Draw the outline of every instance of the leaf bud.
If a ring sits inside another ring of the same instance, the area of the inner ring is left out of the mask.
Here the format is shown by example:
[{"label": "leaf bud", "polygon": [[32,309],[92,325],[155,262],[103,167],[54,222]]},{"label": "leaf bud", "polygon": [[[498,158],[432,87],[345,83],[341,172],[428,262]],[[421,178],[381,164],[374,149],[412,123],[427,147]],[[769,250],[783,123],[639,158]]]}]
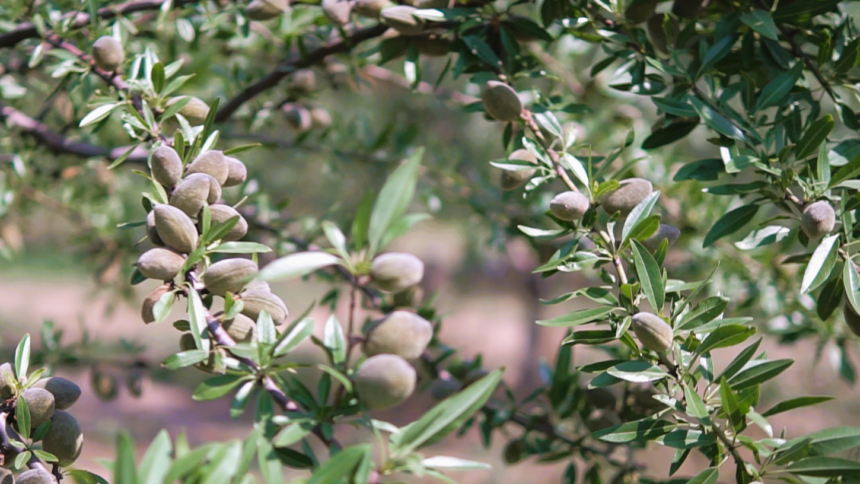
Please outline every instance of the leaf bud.
[{"label": "leaf bud", "polygon": [[124,52],[122,44],[118,40],[111,36],[102,36],[93,43],[92,54],[96,64],[100,68],[106,71],[111,72],[115,71],[122,63],[124,59]]},{"label": "leaf bud", "polygon": [[390,408],[403,402],[413,393],[416,384],[417,374],[414,368],[404,359],[396,355],[380,354],[369,358],[359,367],[354,376],[354,387],[359,399],[368,409],[375,410]]},{"label": "leaf bud", "polygon": [[482,91],[481,97],[483,106],[488,115],[494,119],[506,122],[517,120],[522,112],[523,108],[522,102],[518,96],[516,91],[510,86],[502,82],[492,80],[487,82]]},{"label": "leaf bud", "polygon": [[370,271],[370,275],[373,281],[379,289],[386,292],[397,293],[420,283],[423,277],[424,265],[420,259],[412,254],[391,252],[374,257]]},{"label": "leaf bud", "polygon": [[632,321],[631,328],[644,347],[658,353],[664,353],[671,347],[673,338],[673,331],[670,325],[661,318],[654,314],[645,312],[639,312],[632,317]]}]

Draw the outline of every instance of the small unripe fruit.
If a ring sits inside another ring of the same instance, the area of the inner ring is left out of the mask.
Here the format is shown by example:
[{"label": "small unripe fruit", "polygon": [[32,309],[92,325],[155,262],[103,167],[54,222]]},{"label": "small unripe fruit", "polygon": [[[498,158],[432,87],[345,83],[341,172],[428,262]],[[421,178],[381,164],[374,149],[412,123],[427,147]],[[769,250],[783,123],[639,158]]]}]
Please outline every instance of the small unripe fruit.
[{"label": "small unripe fruit", "polygon": [[663,240],[667,240],[670,246],[680,235],[680,230],[669,225],[664,224],[660,224],[656,232],[645,240],[641,241],[642,245],[646,247],[650,251],[655,251],[661,244]]},{"label": "small unripe fruit", "polygon": [[427,35],[425,36],[416,37],[414,43],[420,53],[425,56],[436,57],[447,56],[452,42],[437,35]]},{"label": "small unripe fruit", "polygon": [[288,0],[254,0],[246,7],[245,16],[250,19],[260,21],[269,20],[281,16],[289,10],[289,5]]},{"label": "small unripe fruit", "polygon": [[[508,191],[516,189],[527,183],[536,173],[536,169],[526,169],[524,170],[502,170],[500,181],[501,189]],[[537,159],[528,149],[517,149],[508,156],[508,160],[518,160],[527,161],[533,164],[537,164]]]},{"label": "small unripe fruit", "polygon": [[359,15],[369,18],[378,19],[383,8],[394,4],[389,0],[355,0],[353,4],[353,10]]},{"label": "small unripe fruit", "polygon": [[516,439],[508,442],[503,451],[503,459],[506,464],[514,464],[522,460],[528,454],[525,454],[526,448],[526,442],[522,439]]},{"label": "small unripe fruit", "polygon": [[658,353],[662,353],[666,351],[671,347],[673,338],[673,332],[671,326],[662,319],[654,314],[645,312],[636,313],[632,318],[631,328],[644,347]]},{"label": "small unripe fruit", "polygon": [[143,322],[148,324],[154,322],[156,318],[153,312],[155,305],[162,296],[171,290],[170,284],[164,284],[159,286],[149,295],[145,299],[142,304],[141,315]]},{"label": "small unripe fruit", "polygon": [[848,327],[855,335],[860,336],[860,316],[853,309],[849,303],[845,303],[843,309],[843,313],[846,324]]},{"label": "small unripe fruit", "polygon": [[153,151],[151,158],[151,170],[152,176],[155,181],[168,188],[172,188],[178,184],[182,177],[183,167],[182,161],[177,152],[171,147],[163,144]]},{"label": "small unripe fruit", "polygon": [[158,246],[164,246],[165,244],[162,240],[158,234],[155,224],[155,216],[153,211],[151,211],[147,214],[146,221],[146,233],[149,240],[153,245]]},{"label": "small unripe fruit", "polygon": [[244,292],[255,291],[262,291],[271,292],[271,287],[267,282],[255,279],[248,283],[245,288]]},{"label": "small unripe fruit", "polygon": [[92,372],[90,383],[95,394],[103,401],[110,401],[116,398],[118,394],[118,387],[116,378],[97,369]]},{"label": "small unripe fruit", "polygon": [[802,213],[801,222],[802,229],[810,239],[816,239],[828,234],[833,231],[835,224],[835,212],[832,206],[826,201],[818,201],[807,206]]},{"label": "small unripe fruit", "polygon": [[124,59],[124,51],[121,43],[112,36],[103,36],[94,41],[92,53],[97,66],[106,71],[113,72],[121,65]]},{"label": "small unripe fruit", "polygon": [[238,294],[242,289],[258,272],[257,264],[251,260],[239,258],[222,260],[211,265],[203,276],[203,281],[209,292],[215,295],[223,296],[228,292]]},{"label": "small unripe fruit", "polygon": [[186,170],[188,174],[199,173],[207,174],[216,179],[219,185],[223,185],[226,181],[228,177],[229,169],[226,159],[222,151],[216,150],[211,150],[203,153],[198,156],[188,165]]},{"label": "small unripe fruit", "polygon": [[56,456],[60,466],[65,467],[72,465],[80,455],[82,450],[84,439],[80,426],[74,417],[67,412],[60,410],[56,412],[51,420],[51,425],[42,442],[42,446],[43,450]]},{"label": "small unripe fruit", "polygon": [[[210,205],[211,221],[214,224],[220,224],[225,222],[234,217],[238,217],[238,221],[226,235],[222,237],[222,241],[234,241],[242,239],[246,235],[248,228],[247,221],[233,208],[227,205],[221,204]],[[203,223],[199,220],[198,225]]]},{"label": "small unripe fruit", "polygon": [[680,18],[692,18],[698,15],[707,0],[675,0],[671,12]]},{"label": "small unripe fruit", "polygon": [[164,280],[164,281],[174,279],[181,269],[185,262],[184,256],[172,250],[165,248],[153,248],[143,253],[139,258],[137,264],[137,268],[143,276],[149,279]]},{"label": "small unripe fruit", "polygon": [[438,378],[432,382],[428,388],[428,390],[432,398],[436,400],[443,400],[459,392],[462,388],[462,384],[458,381],[452,378]]},{"label": "small unripe fruit", "polygon": [[6,400],[14,395],[14,387],[13,383],[15,376],[14,370],[11,364],[5,361],[0,367],[0,398]]},{"label": "small unripe fruit", "polygon": [[[4,468],[0,468],[0,484],[15,484],[15,477],[11,470]],[[11,456],[7,456],[7,463],[8,461]],[[15,459],[10,459],[13,460]]]},{"label": "small unripe fruit", "polygon": [[488,81],[484,87],[481,96],[484,109],[491,117],[497,120],[507,122],[515,120],[519,117],[523,109],[523,105],[516,92],[512,87],[502,82],[496,81]]},{"label": "small unripe fruit", "polygon": [[373,261],[370,272],[371,279],[381,291],[396,293],[420,283],[423,277],[424,269],[424,264],[418,257],[407,253],[388,253],[377,256]]},{"label": "small unripe fruit", "polygon": [[590,203],[587,197],[578,192],[572,191],[566,191],[556,195],[551,201],[550,206],[550,210],[553,215],[562,220],[571,221],[581,219],[590,207]]},{"label": "small unripe fruit", "polygon": [[159,237],[167,246],[181,253],[191,253],[196,249],[198,242],[198,233],[191,219],[180,209],[170,205],[160,204],[153,208],[156,229]]},{"label": "small unripe fruit", "polygon": [[298,95],[302,95],[307,94],[313,91],[315,87],[316,77],[314,71],[309,69],[305,69],[297,71],[291,75],[287,84],[287,90],[292,93]]},{"label": "small unripe fruit", "polygon": [[414,392],[417,376],[415,369],[405,360],[399,356],[386,354],[369,357],[356,372],[354,379],[355,390],[361,402],[368,408],[372,410],[379,410],[389,408],[399,404],[406,400]]},{"label": "small unripe fruit", "polygon": [[242,313],[256,321],[263,310],[267,311],[271,317],[275,325],[280,325],[285,321],[289,313],[284,301],[276,295],[272,293],[267,289],[251,289],[250,287],[244,291],[240,295],[243,305]]},{"label": "small unripe fruit", "polygon": [[432,339],[433,333],[433,328],[430,322],[416,314],[408,311],[399,310],[391,313],[371,327],[363,344],[363,350],[366,355],[371,356],[382,354],[394,354],[408,360],[414,360],[420,357]]},{"label": "small unripe fruit", "polygon": [[380,20],[385,24],[393,28],[403,35],[418,35],[422,33],[424,29],[424,21],[412,15],[417,9],[414,7],[406,5],[398,5],[383,9],[380,16]]},{"label": "small unripe fruit", "polygon": [[330,127],[332,123],[332,118],[328,111],[324,108],[320,106],[314,106],[309,109],[311,120],[311,128],[319,130],[324,130]]},{"label": "small unripe fruit", "polygon": [[75,383],[62,377],[49,377],[40,380],[34,384],[33,388],[42,388],[48,391],[53,395],[55,404],[55,409],[60,410],[64,410],[69,408],[77,402],[81,394],[81,388]]},{"label": "small unripe fruit", "polygon": [[303,106],[292,104],[286,104],[282,109],[285,115],[285,118],[289,126],[297,132],[301,133],[311,129],[313,121],[309,110]]},{"label": "small unripe fruit", "polygon": [[47,390],[43,388],[32,387],[23,391],[20,397],[25,401],[30,411],[31,427],[34,429],[43,423],[51,419],[55,411],[55,403],[53,395]]},{"label": "small unripe fruit", "polygon": [[49,473],[41,469],[32,469],[23,472],[17,476],[17,484],[55,484],[54,477]]},{"label": "small unripe fruit", "polygon": [[205,203],[215,203],[220,197],[220,186],[216,179],[207,174],[199,173],[194,173],[187,176],[175,189],[171,195],[169,201],[171,205],[178,208],[191,217],[196,217],[199,213]]},{"label": "small unripe fruit", "polygon": [[653,191],[653,187],[650,181],[639,178],[633,178],[620,181],[620,187],[604,196],[602,203],[603,208],[607,214],[613,214],[619,211],[622,216],[625,216]]},{"label": "small unripe fruit", "polygon": [[629,5],[625,10],[624,15],[626,19],[635,24],[643,22],[653,14],[656,6],[660,0],[633,0],[627,5]]},{"label": "small unripe fruit", "polygon": [[221,314],[219,318],[222,322],[222,326],[235,342],[247,342],[252,340],[256,334],[256,324],[254,320],[242,314],[237,314],[233,319],[227,320],[223,320],[223,314]]},{"label": "small unripe fruit", "polygon": [[240,185],[246,181],[247,177],[247,168],[243,162],[234,157],[227,156],[225,157],[228,168],[228,175],[226,180],[222,185],[224,188]]},{"label": "small unripe fruit", "polygon": [[[190,124],[195,125],[200,125],[204,123],[209,112],[210,108],[204,101],[196,97],[191,97],[190,101],[182,107],[178,113],[187,119]],[[182,99],[190,96],[178,96],[167,101],[166,106],[168,107]]]},{"label": "small unripe fruit", "polygon": [[322,0],[321,5],[325,15],[329,19],[331,23],[337,26],[343,26],[349,22],[352,7],[349,1],[345,0]]}]

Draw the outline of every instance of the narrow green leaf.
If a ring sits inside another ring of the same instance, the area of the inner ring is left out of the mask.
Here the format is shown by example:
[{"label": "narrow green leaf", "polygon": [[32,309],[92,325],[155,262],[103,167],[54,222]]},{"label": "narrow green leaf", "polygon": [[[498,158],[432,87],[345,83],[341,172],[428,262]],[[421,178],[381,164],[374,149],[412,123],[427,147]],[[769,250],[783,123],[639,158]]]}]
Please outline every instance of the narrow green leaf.
[{"label": "narrow green leaf", "polygon": [[210,378],[201,383],[194,392],[192,398],[197,401],[204,401],[217,399],[225,395],[242,382],[244,378],[234,375],[223,375]]},{"label": "narrow green leaf", "polygon": [[810,260],[804,273],[801,285],[801,293],[804,294],[815,289],[826,281],[835,266],[837,261],[839,245],[838,243],[839,235],[835,234],[824,238],[815,250]]},{"label": "narrow green leaf", "polygon": [[639,360],[632,360],[614,366],[608,369],[607,373],[619,379],[632,382],[641,383],[655,381],[665,378],[669,375],[657,366],[645,361]]},{"label": "narrow green leaf", "polygon": [[741,21],[760,34],[772,40],[779,40],[777,34],[777,29],[770,12],[763,10],[754,10],[751,12],[741,16]]},{"label": "narrow green leaf", "polygon": [[614,443],[643,442],[656,439],[668,433],[678,426],[676,424],[666,420],[646,418],[645,419],[629,422],[613,426],[593,432],[592,436],[604,441]]},{"label": "narrow green leaf", "polygon": [[28,403],[24,398],[18,398],[16,402],[16,417],[18,424],[18,429],[21,435],[25,439],[29,439],[31,434],[31,416]]},{"label": "narrow green leaf", "polygon": [[635,226],[648,217],[659,199],[661,192],[659,191],[654,191],[643,199],[629,214],[626,219],[622,230],[622,246],[626,242],[631,232]]},{"label": "narrow green leaf", "polygon": [[684,387],[684,392],[687,409],[687,413],[691,416],[700,419],[708,417],[709,413],[703,400],[694,389],[688,385]]},{"label": "narrow green leaf", "polygon": [[116,446],[116,452],[117,456],[114,465],[114,483],[121,483],[137,484],[139,482],[135,466],[135,444],[130,434],[126,431],[122,431],[117,437]]},{"label": "narrow green leaf", "polygon": [[24,380],[28,372],[29,368],[31,348],[30,337],[29,333],[26,333],[22,338],[16,348],[15,353],[15,373],[19,380]]},{"label": "narrow green leaf", "polygon": [[665,289],[660,268],[655,260],[644,246],[640,242],[633,240],[631,243],[637,275],[642,286],[643,291],[652,307],[655,311],[660,312],[665,304]]},{"label": "narrow green leaf", "polygon": [[406,211],[413,198],[417,181],[419,166],[425,150],[420,148],[406,160],[406,162],[395,170],[385,183],[379,193],[370,216],[368,228],[368,237],[371,255],[380,248],[380,244],[389,226],[397,220],[401,218]]},{"label": "narrow green leaf", "polygon": [[719,133],[730,138],[744,142],[748,142],[742,130],[737,127],[728,119],[697,98],[691,96],[690,101],[698,114],[705,122],[707,125]]},{"label": "narrow green leaf", "polygon": [[331,266],[339,263],[340,259],[336,256],[325,252],[302,252],[286,256],[271,262],[262,269],[257,277],[259,280],[268,281],[277,281],[305,275],[316,270]]},{"label": "narrow green leaf", "polygon": [[805,396],[787,400],[786,400],[775,405],[766,411],[762,413],[762,416],[767,417],[795,409],[810,406],[829,401],[834,399],[834,397],[826,396]]},{"label": "narrow green leaf", "polygon": [[575,311],[568,314],[547,320],[540,320],[536,323],[543,326],[565,327],[585,324],[605,317],[616,308],[610,307],[599,307]]},{"label": "narrow green leaf", "polygon": [[794,360],[787,359],[770,361],[754,360],[749,363],[733,377],[728,379],[728,383],[733,390],[741,390],[764,382],[777,376],[793,364]]},{"label": "narrow green leaf", "polygon": [[174,370],[196,364],[204,361],[209,358],[209,352],[200,349],[181,352],[170,356],[162,362],[162,366],[169,370]]},{"label": "narrow green leaf", "polygon": [[860,462],[846,459],[831,457],[815,456],[817,457],[808,457],[800,460],[787,466],[786,470],[797,475],[817,477],[841,477],[846,478],[860,476]]},{"label": "narrow green leaf", "polygon": [[324,328],[324,333],[323,342],[325,346],[331,353],[334,365],[338,365],[344,362],[346,357],[346,342],[341,324],[333,313],[329,317]]},{"label": "narrow green leaf", "polygon": [[736,345],[746,340],[756,332],[755,327],[749,327],[739,324],[729,324],[720,327],[710,333],[696,350],[695,355],[700,355],[715,349],[728,347]]},{"label": "narrow green leaf", "polygon": [[759,205],[755,204],[748,204],[732,210],[724,214],[711,228],[705,237],[702,247],[708,247],[718,240],[739,230],[753,219],[759,209]]},{"label": "narrow green leaf", "polygon": [[807,130],[798,142],[795,150],[797,159],[803,159],[815,153],[819,150],[819,146],[824,142],[827,136],[832,130],[835,123],[832,115],[828,114],[823,117],[812,124]]}]

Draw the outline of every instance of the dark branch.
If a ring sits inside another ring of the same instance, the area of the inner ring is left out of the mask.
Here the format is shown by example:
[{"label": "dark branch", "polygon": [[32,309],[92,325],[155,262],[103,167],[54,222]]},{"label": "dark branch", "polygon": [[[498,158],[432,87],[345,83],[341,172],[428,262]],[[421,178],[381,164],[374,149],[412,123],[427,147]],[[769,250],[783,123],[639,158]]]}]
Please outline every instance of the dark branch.
[{"label": "dark branch", "polygon": [[246,102],[263,92],[274,87],[282,80],[298,70],[309,67],[320,62],[329,55],[348,51],[357,44],[367,40],[381,36],[389,27],[379,24],[378,25],[357,31],[347,38],[331,42],[309,52],[303,58],[297,54],[293,56],[288,60],[280,64],[271,72],[253,84],[249,86],[227,102],[217,113],[215,121],[220,123],[225,121]]},{"label": "dark branch", "polygon": [[[67,154],[83,158],[102,157],[112,160],[117,159],[129,150],[131,146],[108,148],[85,143],[71,141],[62,135],[51,130],[48,126],[13,108],[0,103],[0,122],[5,122],[10,129],[18,129],[23,133],[32,137],[39,143],[45,146],[52,152],[56,154]],[[137,146],[126,161],[145,165],[148,157],[148,150],[142,146]]]},{"label": "dark branch", "polygon": [[[101,8],[96,12],[99,18],[107,20],[137,12],[144,11],[159,10],[167,0],[142,0],[140,1],[133,1],[113,6]],[[27,39],[40,37],[35,25],[30,22],[23,22],[12,30],[0,35],[0,48],[10,48]],[[90,15],[82,12],[73,12],[64,16],[63,19],[74,18],[70,29],[81,29],[91,22]],[[173,7],[176,8],[197,2],[197,0],[173,0]]]}]

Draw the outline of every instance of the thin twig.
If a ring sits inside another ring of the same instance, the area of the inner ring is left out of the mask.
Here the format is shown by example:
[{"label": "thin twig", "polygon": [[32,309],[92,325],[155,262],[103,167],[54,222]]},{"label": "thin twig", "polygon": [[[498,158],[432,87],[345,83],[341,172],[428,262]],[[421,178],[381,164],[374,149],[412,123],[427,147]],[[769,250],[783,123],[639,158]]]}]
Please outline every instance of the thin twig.
[{"label": "thin twig", "polygon": [[381,36],[389,27],[379,24],[371,27],[356,31],[347,38],[334,41],[324,45],[303,55],[297,52],[287,60],[281,63],[271,72],[243,90],[237,95],[229,100],[218,112],[215,118],[215,122],[221,123],[227,120],[245,103],[261,93],[274,87],[282,80],[300,69],[306,68],[321,62],[330,55],[348,51],[357,44],[367,40]]},{"label": "thin twig", "polygon": [[[108,20],[138,12],[144,11],[159,10],[166,3],[171,0],[139,0],[105,7],[98,10],[97,15],[100,19]],[[0,36],[0,48],[10,48],[27,39],[40,37],[39,33],[34,23],[30,22],[24,22]],[[70,12],[59,19],[55,24],[61,24],[69,18],[73,18],[69,30],[79,29],[88,25],[91,21],[90,15],[82,12]],[[173,0],[173,9],[194,3],[198,3],[199,0]]]}]

